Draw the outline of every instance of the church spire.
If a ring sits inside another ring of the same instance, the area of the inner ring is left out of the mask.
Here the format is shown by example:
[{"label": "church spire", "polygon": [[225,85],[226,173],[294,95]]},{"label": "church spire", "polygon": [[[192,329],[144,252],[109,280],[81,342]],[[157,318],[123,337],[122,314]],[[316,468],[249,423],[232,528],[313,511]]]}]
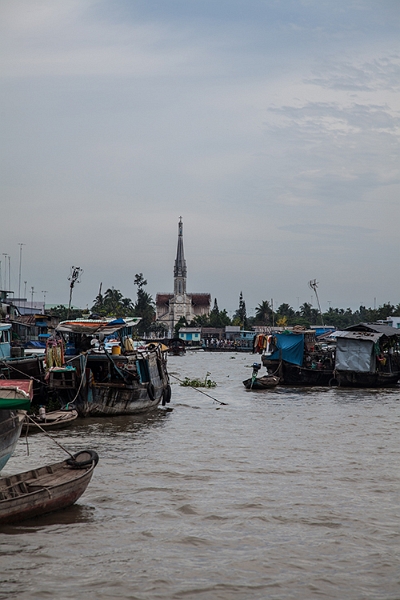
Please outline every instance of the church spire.
[{"label": "church spire", "polygon": [[178,225],[178,238],[177,253],[174,268],[174,291],[175,295],[179,294],[180,295],[186,293],[186,279],[187,273],[186,262],[184,258],[183,235],[183,225],[182,218],[181,216]]}]

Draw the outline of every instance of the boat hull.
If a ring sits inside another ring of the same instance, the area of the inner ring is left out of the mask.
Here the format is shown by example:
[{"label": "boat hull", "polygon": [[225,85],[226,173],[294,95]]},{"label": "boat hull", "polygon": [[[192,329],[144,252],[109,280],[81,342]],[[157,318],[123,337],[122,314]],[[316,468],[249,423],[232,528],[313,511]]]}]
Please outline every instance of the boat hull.
[{"label": "boat hull", "polygon": [[43,431],[63,429],[70,426],[75,421],[78,416],[78,412],[75,410],[60,410],[56,411],[52,411],[46,414],[46,421],[41,421],[31,418],[30,420],[26,417],[23,423],[22,432],[31,434]]},{"label": "boat hull", "polygon": [[347,371],[336,371],[335,374],[330,382],[330,385],[342,387],[373,388],[379,388],[392,387],[396,386],[399,380],[400,373],[371,373]]},{"label": "boat hull", "polygon": [[331,380],[334,376],[334,372],[333,369],[311,369],[289,363],[285,361],[271,361],[263,357],[262,359],[263,365],[267,367],[268,371],[276,373],[280,378],[280,384],[286,385],[303,386],[329,386]]},{"label": "boat hull", "polygon": [[256,390],[262,390],[275,388],[279,383],[279,378],[274,376],[266,376],[258,378],[254,379],[250,378],[244,381],[243,380],[243,384],[247,389]]},{"label": "boat hull", "polygon": [[130,415],[138,414],[150,411],[156,409],[163,397],[163,388],[153,386],[155,396],[153,400],[149,395],[149,384],[138,384],[131,386],[123,384],[96,384],[92,391],[93,393],[90,401],[86,399],[76,404],[79,415],[84,417],[91,416],[107,416]]},{"label": "boat hull", "polygon": [[158,349],[146,352],[122,356],[88,355],[84,371],[80,365],[81,358],[77,357],[70,363],[76,366],[77,374],[76,385],[78,392],[72,389],[64,399],[64,406],[71,402],[81,417],[94,416],[111,416],[139,414],[154,410],[161,402],[165,404],[170,401],[171,391],[166,365],[166,361]]},{"label": "boat hull", "polygon": [[0,471],[2,470],[12,455],[18,442],[21,432],[23,422],[26,413],[22,411],[0,410]]},{"label": "boat hull", "polygon": [[9,477],[0,478],[0,524],[7,524],[17,522],[65,508],[75,503],[82,495],[90,482],[96,462],[92,462],[86,469],[75,469],[68,466],[67,461],[58,463]]}]

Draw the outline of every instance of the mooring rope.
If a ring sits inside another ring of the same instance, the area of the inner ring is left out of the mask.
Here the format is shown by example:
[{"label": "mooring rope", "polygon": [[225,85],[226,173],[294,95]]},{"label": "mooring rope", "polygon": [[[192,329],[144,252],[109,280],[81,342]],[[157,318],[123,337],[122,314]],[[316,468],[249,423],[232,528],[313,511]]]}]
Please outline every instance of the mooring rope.
[{"label": "mooring rope", "polygon": [[45,382],[38,379],[33,376],[21,371],[12,365],[7,362],[3,361],[0,361],[0,365],[1,364],[6,367],[6,368],[11,369],[25,376],[26,378],[36,382],[43,385],[47,386],[49,385]]},{"label": "mooring rope", "polygon": [[[40,426],[38,422],[33,419],[30,415],[26,414],[26,416],[30,422],[31,420],[35,425],[36,426],[56,444],[72,458],[74,458],[73,454],[66,449],[63,445],[56,440],[44,429]],[[29,424],[28,425],[26,435],[26,440],[27,438]],[[28,442],[27,440],[28,454],[29,456],[29,449]]]},{"label": "mooring rope", "polygon": [[[221,401],[220,401],[212,396],[194,386],[190,385],[188,385],[185,383],[185,387],[190,387],[196,391],[197,391],[210,398],[221,405],[227,405],[229,404]],[[175,376],[170,373],[169,372],[169,376],[172,377],[177,380],[181,383],[184,383],[182,380]]]}]

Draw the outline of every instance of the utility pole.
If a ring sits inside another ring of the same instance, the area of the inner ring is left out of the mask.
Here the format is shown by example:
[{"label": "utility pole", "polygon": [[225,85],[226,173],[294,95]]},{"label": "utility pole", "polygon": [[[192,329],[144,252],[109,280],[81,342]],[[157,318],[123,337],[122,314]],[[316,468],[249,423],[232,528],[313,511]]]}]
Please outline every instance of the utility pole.
[{"label": "utility pole", "polygon": [[323,318],[318,295],[317,291],[318,283],[315,278],[314,280],[309,281],[309,286],[314,292],[317,302],[321,318],[322,326],[324,326]]},{"label": "utility pole", "polygon": [[75,284],[80,282],[80,277],[83,272],[83,271],[80,267],[76,267],[72,266],[71,269],[71,275],[67,278],[70,282],[70,290],[69,303],[67,315],[67,321],[69,318],[72,300],[72,295]]},{"label": "utility pole", "polygon": [[272,327],[276,326],[275,325],[275,321],[274,308],[274,302],[272,298],[271,300],[272,316]]},{"label": "utility pole", "polygon": [[45,312],[45,306],[46,298],[47,290],[42,290],[43,296],[44,307],[43,309]]},{"label": "utility pole", "polygon": [[6,253],[2,253],[5,258],[4,263],[4,290],[8,289],[7,288],[7,258],[8,254]]},{"label": "utility pole", "polygon": [[31,290],[31,309],[33,312],[33,298],[35,291],[34,292],[34,288],[32,285]]},{"label": "utility pole", "polygon": [[22,256],[22,247],[26,244],[22,243],[17,244],[20,246],[19,257],[19,270],[18,289],[18,297],[20,300],[21,277]]}]

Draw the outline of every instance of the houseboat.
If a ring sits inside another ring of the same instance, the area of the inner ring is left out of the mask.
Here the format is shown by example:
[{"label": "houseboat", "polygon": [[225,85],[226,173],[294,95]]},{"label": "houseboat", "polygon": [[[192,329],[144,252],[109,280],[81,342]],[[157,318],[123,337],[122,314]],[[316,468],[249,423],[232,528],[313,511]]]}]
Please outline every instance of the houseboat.
[{"label": "houseboat", "polygon": [[269,374],[280,377],[280,384],[307,386],[328,386],[333,377],[334,369],[334,340],[329,344],[317,342],[315,330],[307,329],[300,327],[270,335],[260,334],[254,339],[254,351],[263,353],[261,359]]},{"label": "houseboat", "polygon": [[[132,337],[132,328],[139,322],[140,318],[122,319],[79,319],[61,322],[57,328],[57,336],[48,340],[46,352],[47,380],[49,391],[58,397],[61,405],[75,407],[80,416],[104,416],[137,414],[155,409],[160,403],[164,405],[170,401],[171,389],[166,364],[167,359],[165,347],[157,343],[151,343],[141,350],[135,349]],[[112,335],[113,341],[111,351],[107,350],[107,342]]]},{"label": "houseboat", "polygon": [[330,384],[345,387],[388,387],[396,385],[400,378],[400,330],[389,325],[361,323],[350,327],[343,331],[335,332],[336,344],[334,376]]}]

